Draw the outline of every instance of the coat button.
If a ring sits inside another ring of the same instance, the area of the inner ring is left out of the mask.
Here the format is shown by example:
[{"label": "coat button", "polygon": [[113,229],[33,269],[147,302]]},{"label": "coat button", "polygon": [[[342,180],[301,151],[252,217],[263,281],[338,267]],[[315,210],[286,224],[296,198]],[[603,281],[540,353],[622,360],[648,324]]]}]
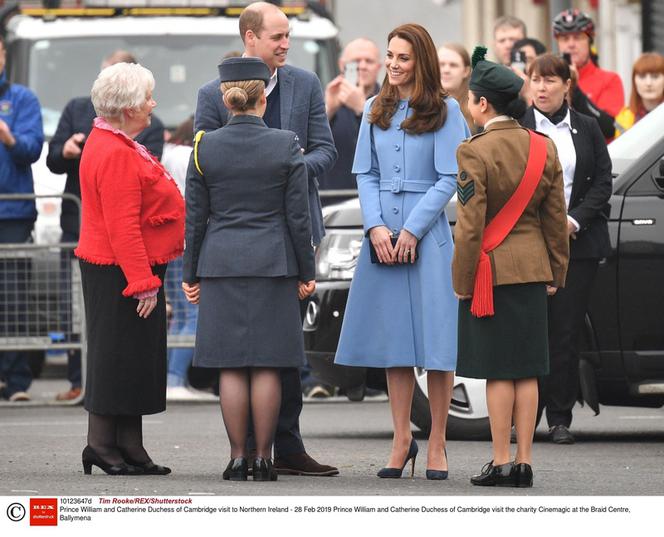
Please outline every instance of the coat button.
[{"label": "coat button", "polygon": [[394,214],[398,214],[399,213],[399,209],[397,207],[393,207],[392,211],[393,211]]},{"label": "coat button", "polygon": [[398,234],[398,230],[397,228],[393,228],[392,230],[394,235]]},{"label": "coat button", "polygon": [[399,152],[401,148],[399,144],[395,144],[394,147],[395,151]]},{"label": "coat button", "polygon": [[399,108],[400,110],[404,110],[406,106],[404,105],[406,104],[401,103],[403,104],[400,104]]},{"label": "coat button", "polygon": [[402,129],[401,125],[400,124],[396,126],[396,130],[401,131]]},{"label": "coat button", "polygon": [[591,181],[591,177],[586,177],[586,181]]},{"label": "coat button", "polygon": [[395,172],[399,172],[400,170],[400,166],[395,164],[393,167],[393,169]]}]

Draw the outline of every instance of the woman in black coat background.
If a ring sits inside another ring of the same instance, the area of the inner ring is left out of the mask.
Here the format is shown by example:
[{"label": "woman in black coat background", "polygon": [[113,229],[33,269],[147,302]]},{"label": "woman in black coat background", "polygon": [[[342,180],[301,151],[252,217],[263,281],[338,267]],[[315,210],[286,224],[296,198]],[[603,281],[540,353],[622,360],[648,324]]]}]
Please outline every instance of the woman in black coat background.
[{"label": "woman in black coat background", "polygon": [[550,374],[540,379],[540,408],[545,408],[551,441],[561,444],[571,444],[575,440],[569,430],[572,420],[572,410],[577,398],[579,382],[579,365],[578,340],[583,328],[586,310],[600,260],[610,254],[610,243],[607,224],[609,207],[608,201],[612,193],[611,163],[604,137],[596,121],[568,107],[567,98],[571,85],[570,68],[564,60],[551,54],[544,54],[535,59],[529,70],[530,86],[533,97],[533,104],[520,121],[524,126],[548,134],[556,144],[563,171],[570,241],[570,258],[565,287],[549,299],[549,330]]}]

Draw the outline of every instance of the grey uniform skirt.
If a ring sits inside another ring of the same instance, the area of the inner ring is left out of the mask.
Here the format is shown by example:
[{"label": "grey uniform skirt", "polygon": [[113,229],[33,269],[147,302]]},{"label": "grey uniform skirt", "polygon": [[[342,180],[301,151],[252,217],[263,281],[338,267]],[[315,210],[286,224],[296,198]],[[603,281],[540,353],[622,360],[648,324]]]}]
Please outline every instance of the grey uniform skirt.
[{"label": "grey uniform skirt", "polygon": [[[157,305],[147,319],[140,318],[136,311],[138,300],[121,296],[127,282],[120,267],[92,264],[79,260],[85,309],[87,344],[87,365],[84,406],[89,412],[105,415],[141,415],[158,413],[165,410],[167,356],[166,351],[166,307],[163,286],[159,289]],[[167,265],[152,266],[152,272],[163,281]]]},{"label": "grey uniform skirt", "polygon": [[301,367],[305,362],[303,337],[299,301],[297,295],[297,278],[238,277],[234,278],[200,278],[200,302],[193,365],[198,367],[221,368],[266,367]]},{"label": "grey uniform skirt", "polygon": [[545,283],[529,283],[522,284],[494,286],[494,316],[479,318],[473,316],[470,311],[471,300],[459,301],[458,346],[458,358],[456,374],[465,377],[487,379],[514,379],[535,377],[547,375],[549,370],[547,310],[547,297]]}]

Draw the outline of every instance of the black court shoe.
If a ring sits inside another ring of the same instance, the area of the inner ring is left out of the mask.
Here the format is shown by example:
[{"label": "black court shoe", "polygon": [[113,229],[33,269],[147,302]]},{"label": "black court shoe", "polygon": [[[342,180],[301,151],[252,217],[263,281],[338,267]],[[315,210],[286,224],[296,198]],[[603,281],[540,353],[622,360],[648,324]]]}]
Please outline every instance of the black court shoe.
[{"label": "black court shoe", "polygon": [[376,474],[380,478],[401,478],[402,476],[403,470],[409,461],[412,461],[411,468],[411,479],[414,475],[414,469],[416,457],[418,453],[418,446],[415,440],[411,438],[411,441],[408,452],[401,468],[384,467]]},{"label": "black court shoe", "polygon": [[224,480],[237,481],[246,481],[248,472],[248,463],[246,458],[242,457],[237,457],[239,458],[231,459],[223,473],[222,476]]},{"label": "black court shoe", "polygon": [[258,457],[254,459],[252,467],[253,481],[276,481],[278,477],[277,472],[273,466],[272,459],[266,458]]},{"label": "black court shoe", "polygon": [[82,453],[82,463],[85,475],[91,475],[91,470],[93,465],[99,468],[109,475],[129,475],[127,476],[143,475],[144,472],[142,468],[128,464],[125,462],[118,464],[112,464],[105,461],[89,446],[86,446]]},{"label": "black court shoe", "polygon": [[143,475],[167,475],[171,473],[171,468],[155,464],[152,460],[144,463],[140,463],[134,460],[130,457],[121,449],[120,450],[121,454],[127,463],[131,465],[139,468],[143,470]]},{"label": "black court shoe", "polygon": [[493,461],[492,461],[484,465],[480,474],[478,475],[472,476],[470,480],[473,485],[482,486],[503,486],[508,487],[515,486],[514,476],[512,471],[514,466],[512,462],[496,466],[493,465]]},{"label": "black court shoe", "polygon": [[[448,477],[448,470],[435,470],[426,468],[426,476],[427,480],[446,480]],[[444,449],[445,458],[447,463],[448,462],[446,449]]]}]

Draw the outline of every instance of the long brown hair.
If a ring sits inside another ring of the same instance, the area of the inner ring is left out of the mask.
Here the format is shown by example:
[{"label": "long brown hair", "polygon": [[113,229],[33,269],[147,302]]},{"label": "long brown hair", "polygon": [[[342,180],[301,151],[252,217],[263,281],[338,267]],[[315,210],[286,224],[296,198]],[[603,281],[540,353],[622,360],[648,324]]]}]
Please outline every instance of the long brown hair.
[{"label": "long brown hair", "polygon": [[[401,126],[408,134],[420,134],[437,130],[442,127],[445,121],[447,111],[444,99],[447,95],[441,84],[437,53],[433,40],[425,28],[417,24],[405,24],[394,29],[388,36],[388,44],[394,37],[398,37],[410,43],[412,47],[415,64],[413,93],[410,98],[410,107],[414,110],[413,114],[402,122]],[[385,130],[389,128],[399,100],[398,88],[389,84],[389,77],[387,72],[381,89],[372,106],[369,122]]]},{"label": "long brown hair", "polygon": [[[636,116],[643,107],[643,102],[636,88],[635,79],[637,74],[642,75],[649,73],[660,73],[664,75],[664,56],[656,52],[648,52],[641,55],[636,61],[633,66],[632,79],[632,86],[629,107],[632,113]],[[664,96],[660,102],[664,101]]]}]

